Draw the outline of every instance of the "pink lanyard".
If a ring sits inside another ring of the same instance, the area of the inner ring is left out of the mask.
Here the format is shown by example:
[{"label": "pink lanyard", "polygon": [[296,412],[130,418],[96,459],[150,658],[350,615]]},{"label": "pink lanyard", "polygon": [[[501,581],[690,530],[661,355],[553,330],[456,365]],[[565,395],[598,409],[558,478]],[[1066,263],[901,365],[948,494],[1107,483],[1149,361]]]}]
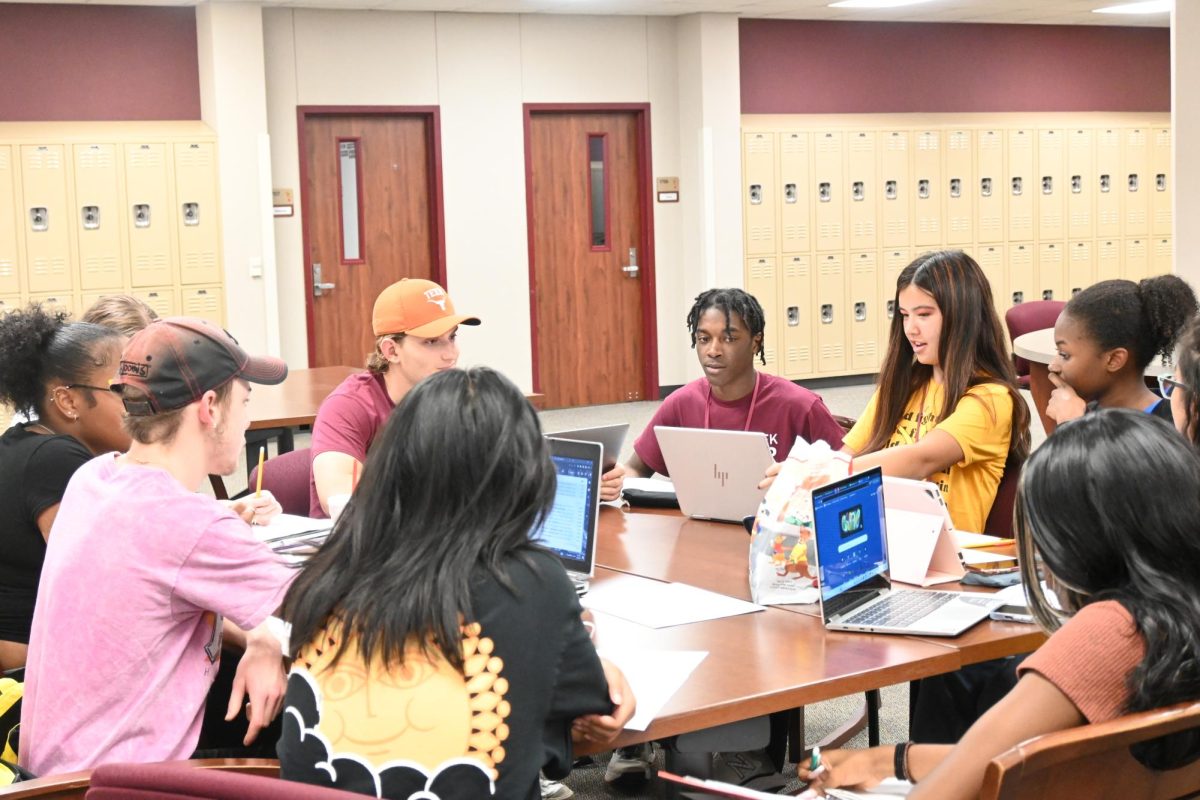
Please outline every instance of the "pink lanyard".
[{"label": "pink lanyard", "polygon": [[[749,431],[753,417],[757,402],[760,385],[760,380],[761,374],[756,371],[754,386],[752,392],[750,405],[743,431]],[[710,417],[712,390],[709,384],[706,402],[704,420],[704,429],[710,429]]]}]

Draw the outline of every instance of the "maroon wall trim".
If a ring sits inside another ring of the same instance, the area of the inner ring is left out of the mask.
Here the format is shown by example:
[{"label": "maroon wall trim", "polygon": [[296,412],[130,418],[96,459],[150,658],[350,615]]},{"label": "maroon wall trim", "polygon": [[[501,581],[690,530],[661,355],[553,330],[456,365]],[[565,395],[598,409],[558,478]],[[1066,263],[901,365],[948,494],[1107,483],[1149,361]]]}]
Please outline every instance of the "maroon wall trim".
[{"label": "maroon wall trim", "polygon": [[200,120],[200,103],[195,8],[190,7],[12,4],[0,3],[0,121]]},{"label": "maroon wall trim", "polygon": [[862,22],[743,19],[739,23],[742,113],[940,113],[1042,111],[1170,111],[1170,42],[1167,28]]}]

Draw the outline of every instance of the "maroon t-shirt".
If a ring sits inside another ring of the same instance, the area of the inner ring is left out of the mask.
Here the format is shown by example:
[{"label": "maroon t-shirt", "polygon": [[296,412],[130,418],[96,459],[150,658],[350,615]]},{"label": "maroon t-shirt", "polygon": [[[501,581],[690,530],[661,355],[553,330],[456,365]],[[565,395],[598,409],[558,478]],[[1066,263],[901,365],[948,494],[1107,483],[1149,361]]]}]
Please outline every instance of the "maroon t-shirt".
[{"label": "maroon t-shirt", "polygon": [[[322,402],[312,429],[311,450],[313,458],[325,452],[337,452],[347,454],[364,464],[369,449],[394,407],[385,387],[383,376],[368,371],[349,376]],[[310,517],[323,518],[328,516],[321,508],[313,474],[310,470]]]},{"label": "maroon t-shirt", "polygon": [[720,430],[748,430],[767,434],[771,455],[777,461],[787,457],[798,434],[809,442],[824,440],[835,450],[841,448],[843,431],[818,395],[786,379],[759,372],[759,388],[753,416],[747,425],[753,392],[736,401],[725,402],[711,396],[707,379],[702,377],[680,388],[666,398],[634,444],[634,450],[644,463],[658,473],[668,475],[654,430],[654,426],[704,428],[706,407],[708,411],[708,428]]}]

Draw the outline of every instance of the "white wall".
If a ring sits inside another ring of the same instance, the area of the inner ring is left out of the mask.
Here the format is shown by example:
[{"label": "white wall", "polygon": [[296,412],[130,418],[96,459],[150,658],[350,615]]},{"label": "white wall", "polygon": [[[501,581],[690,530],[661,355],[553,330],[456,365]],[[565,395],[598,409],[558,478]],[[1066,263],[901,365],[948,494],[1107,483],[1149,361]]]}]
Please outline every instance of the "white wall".
[{"label": "white wall", "polygon": [[1195,46],[1200,39],[1200,4],[1192,0],[1176,2],[1172,18],[1171,40],[1172,62],[1172,113],[1173,169],[1174,271],[1194,287],[1200,287],[1200,227],[1194,223],[1200,219],[1200,159],[1200,84],[1195,79],[1200,73],[1200,49]]}]

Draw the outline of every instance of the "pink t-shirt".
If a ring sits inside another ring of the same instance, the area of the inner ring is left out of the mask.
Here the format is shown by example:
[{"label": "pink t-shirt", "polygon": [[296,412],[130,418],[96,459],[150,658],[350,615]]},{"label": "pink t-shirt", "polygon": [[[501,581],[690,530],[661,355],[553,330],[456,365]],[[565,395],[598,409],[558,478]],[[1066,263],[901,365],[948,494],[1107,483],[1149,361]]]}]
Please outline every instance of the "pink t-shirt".
[{"label": "pink t-shirt", "polygon": [[118,466],[112,453],[92,460],[76,471],[67,488],[49,538],[30,638],[22,712],[21,764],[36,774],[47,775],[92,768],[106,762],[150,762],[188,758],[197,747],[206,695],[220,663],[222,616],[246,631],[259,625],[278,607],[295,572],[256,539],[249,526],[218,501],[188,491],[165,471],[154,467]]},{"label": "pink t-shirt", "polygon": [[[325,452],[337,452],[347,454],[364,464],[370,448],[394,407],[385,387],[383,376],[368,371],[349,376],[322,402],[312,429],[311,450],[313,458]],[[310,472],[310,518],[324,518],[328,516],[320,506],[314,475]]]},{"label": "pink t-shirt", "polygon": [[706,408],[708,412],[708,428],[720,430],[747,430],[766,433],[772,456],[776,461],[785,458],[798,435],[810,442],[823,439],[835,450],[841,447],[843,431],[818,395],[786,379],[758,372],[759,390],[752,417],[747,425],[753,392],[734,402],[723,402],[711,396],[707,378],[699,378],[675,391],[665,399],[634,445],[635,451],[644,463],[658,473],[668,474],[654,430],[654,426],[705,428]]}]

